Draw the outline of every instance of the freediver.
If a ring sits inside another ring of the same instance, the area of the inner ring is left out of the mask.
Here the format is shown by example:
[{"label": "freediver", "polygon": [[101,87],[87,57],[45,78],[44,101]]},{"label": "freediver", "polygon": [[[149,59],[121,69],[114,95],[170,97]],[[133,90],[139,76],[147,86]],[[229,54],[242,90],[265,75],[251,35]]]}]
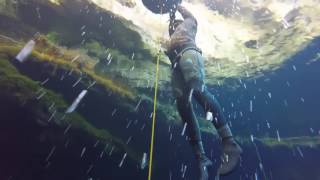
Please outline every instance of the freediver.
[{"label": "freediver", "polygon": [[176,99],[177,108],[181,118],[187,125],[187,133],[191,145],[195,154],[198,166],[200,170],[200,180],[208,180],[208,175],[207,166],[211,166],[212,162],[206,157],[201,138],[201,135],[198,121],[194,113],[192,100],[193,98],[199,103],[206,113],[212,113],[212,118],[211,119],[215,127],[222,142],[222,149],[223,153],[221,163],[217,173],[220,175],[226,175],[232,172],[239,162],[242,151],[241,148],[234,139],[233,135],[226,121],[225,117],[217,99],[208,90],[204,81],[205,77],[204,64],[204,59],[201,51],[196,45],[195,41],[197,30],[197,21],[195,18],[185,7],[178,5],[176,9],[182,16],[184,20],[179,20],[175,18],[176,10],[173,10],[170,14],[169,34],[170,36],[169,46],[166,53],[172,64],[172,83],[173,93]]}]

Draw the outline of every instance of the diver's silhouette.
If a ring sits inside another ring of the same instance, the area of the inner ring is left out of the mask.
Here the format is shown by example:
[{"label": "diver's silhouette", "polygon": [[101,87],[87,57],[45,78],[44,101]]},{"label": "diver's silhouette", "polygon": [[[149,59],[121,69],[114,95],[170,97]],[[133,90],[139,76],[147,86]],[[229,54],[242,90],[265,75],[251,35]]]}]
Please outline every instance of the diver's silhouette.
[{"label": "diver's silhouette", "polygon": [[177,104],[177,108],[182,119],[187,125],[187,132],[190,139],[190,143],[194,150],[200,171],[200,180],[207,180],[208,178],[207,166],[212,165],[212,162],[206,157],[202,142],[198,121],[194,113],[192,101],[193,97],[200,104],[207,114],[212,114],[211,119],[222,141],[223,156],[221,164],[218,170],[218,175],[225,175],[234,170],[239,161],[242,151],[240,146],[236,142],[226,121],[221,108],[216,98],[207,89],[204,82],[205,75],[204,68],[204,61],[201,50],[196,46],[195,39],[197,31],[197,21],[193,15],[185,8],[180,5],[176,8],[182,16],[184,20],[176,20],[175,15],[175,10],[170,13],[170,23],[169,28],[170,42],[166,53],[172,64],[172,85]]}]

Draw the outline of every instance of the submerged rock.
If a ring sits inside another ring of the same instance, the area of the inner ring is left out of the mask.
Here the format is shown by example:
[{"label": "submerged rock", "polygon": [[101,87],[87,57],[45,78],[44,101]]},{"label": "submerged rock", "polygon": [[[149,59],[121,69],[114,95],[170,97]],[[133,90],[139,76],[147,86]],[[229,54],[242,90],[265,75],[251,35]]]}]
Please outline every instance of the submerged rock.
[{"label": "submerged rock", "polygon": [[258,41],[256,40],[250,40],[244,43],[244,45],[248,48],[254,49],[258,49],[259,47]]},{"label": "submerged rock", "polygon": [[130,8],[132,8],[136,6],[136,4],[135,0],[118,0],[121,4]]}]

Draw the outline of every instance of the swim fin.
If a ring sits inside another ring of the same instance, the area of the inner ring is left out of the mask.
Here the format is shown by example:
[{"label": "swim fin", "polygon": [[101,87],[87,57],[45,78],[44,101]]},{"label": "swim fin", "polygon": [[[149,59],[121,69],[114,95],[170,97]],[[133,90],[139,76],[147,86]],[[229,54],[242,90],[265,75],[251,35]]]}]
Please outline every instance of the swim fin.
[{"label": "swim fin", "polygon": [[217,175],[223,175],[221,176],[227,175],[233,171],[236,167],[238,164],[240,160],[240,156],[242,152],[242,149],[234,139],[233,138],[231,139],[227,139],[222,141],[223,150],[222,161],[217,173],[219,174]]}]

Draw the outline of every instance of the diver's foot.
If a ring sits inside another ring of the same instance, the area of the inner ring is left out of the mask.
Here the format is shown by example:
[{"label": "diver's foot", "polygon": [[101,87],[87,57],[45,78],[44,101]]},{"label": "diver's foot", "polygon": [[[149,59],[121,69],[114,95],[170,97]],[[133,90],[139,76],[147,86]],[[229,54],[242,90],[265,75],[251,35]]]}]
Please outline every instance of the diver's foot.
[{"label": "diver's foot", "polygon": [[211,159],[210,161],[205,155],[201,155],[199,159],[199,165],[200,173],[199,180],[208,180],[209,178],[207,167],[212,165]]},{"label": "diver's foot", "polygon": [[242,149],[238,144],[233,138],[231,138],[222,141],[223,150],[222,161],[220,166],[218,170],[218,174],[221,175],[226,175],[230,173],[235,169],[238,164],[240,160],[240,156],[242,152]]}]

